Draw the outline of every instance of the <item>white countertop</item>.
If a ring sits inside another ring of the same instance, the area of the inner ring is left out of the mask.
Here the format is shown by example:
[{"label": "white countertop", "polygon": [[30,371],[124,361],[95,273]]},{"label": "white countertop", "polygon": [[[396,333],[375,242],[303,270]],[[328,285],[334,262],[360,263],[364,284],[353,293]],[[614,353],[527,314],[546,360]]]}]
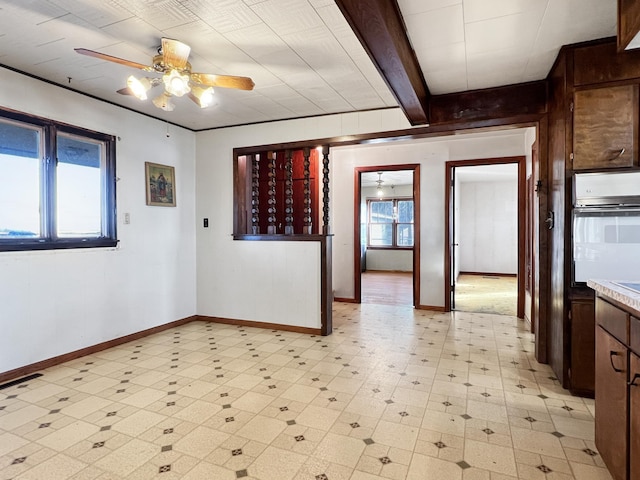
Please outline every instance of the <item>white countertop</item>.
[{"label": "white countertop", "polygon": [[[611,298],[637,311],[640,311],[640,293],[620,285],[613,281],[607,280],[601,280],[588,280],[587,285],[603,296]],[[626,283],[638,283],[636,282],[632,282],[626,281]]]}]

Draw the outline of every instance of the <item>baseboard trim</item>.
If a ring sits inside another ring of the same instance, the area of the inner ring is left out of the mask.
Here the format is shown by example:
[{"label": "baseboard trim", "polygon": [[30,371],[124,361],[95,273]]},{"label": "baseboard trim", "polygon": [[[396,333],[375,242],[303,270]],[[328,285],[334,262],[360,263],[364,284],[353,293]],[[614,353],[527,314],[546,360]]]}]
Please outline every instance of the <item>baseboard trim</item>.
[{"label": "baseboard trim", "polygon": [[334,297],[334,302],[351,303],[357,303],[355,299],[354,298],[338,297]]},{"label": "baseboard trim", "polygon": [[420,305],[419,305],[415,309],[422,310],[427,310],[439,312],[446,312],[446,311],[445,307],[441,306]]},{"label": "baseboard trim", "polygon": [[218,317],[204,316],[200,315],[197,320],[230,325],[233,325],[265,329],[287,331],[306,334],[317,335],[321,335],[321,329],[317,328],[303,327],[290,325],[253,321],[237,319],[233,319]]},{"label": "baseboard trim", "polygon": [[509,277],[517,277],[517,274],[510,273],[480,272],[473,272],[461,271],[460,270],[459,275],[463,275],[484,276],[488,276]]},{"label": "baseboard trim", "polygon": [[195,315],[161,325],[94,345],[24,366],[8,371],[0,373],[0,383],[15,379],[54,366],[88,355],[151,335],[172,328],[178,327],[199,319],[197,315]]}]

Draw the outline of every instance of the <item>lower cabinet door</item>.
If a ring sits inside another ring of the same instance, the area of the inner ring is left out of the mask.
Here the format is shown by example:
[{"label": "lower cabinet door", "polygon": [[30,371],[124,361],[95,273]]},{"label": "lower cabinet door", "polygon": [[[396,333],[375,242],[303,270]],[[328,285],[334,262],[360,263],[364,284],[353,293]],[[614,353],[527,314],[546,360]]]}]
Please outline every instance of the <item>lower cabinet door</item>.
[{"label": "lower cabinet door", "polygon": [[629,455],[630,459],[630,479],[640,479],[640,357],[631,353],[630,362],[630,446],[630,451]]},{"label": "lower cabinet door", "polygon": [[[627,415],[627,348],[599,326],[596,329],[596,340],[595,405],[596,413],[595,436],[596,445],[613,478],[617,480],[627,480],[627,437],[626,433]],[[636,479],[639,477],[630,477]]]}]

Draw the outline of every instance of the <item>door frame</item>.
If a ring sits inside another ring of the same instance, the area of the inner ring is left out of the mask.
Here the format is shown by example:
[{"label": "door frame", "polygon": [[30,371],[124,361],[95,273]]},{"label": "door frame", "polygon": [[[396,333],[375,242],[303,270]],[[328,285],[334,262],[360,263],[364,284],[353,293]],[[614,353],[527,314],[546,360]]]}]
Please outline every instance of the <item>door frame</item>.
[{"label": "door frame", "polygon": [[369,172],[410,170],[413,174],[414,225],[413,270],[413,304],[414,308],[420,308],[420,164],[399,164],[395,165],[360,166],[354,168],[354,279],[354,303],[361,303],[362,294],[361,287],[361,191],[361,179],[362,173]]},{"label": "door frame", "polygon": [[526,210],[526,156],[521,156],[467,160],[447,161],[445,167],[445,245],[445,311],[451,311],[451,250],[452,246],[450,213],[452,209],[451,184],[453,177],[453,169],[457,167],[508,164],[517,164],[518,168],[517,180],[518,202],[517,224],[518,228],[517,253],[518,258],[517,267],[517,318],[524,318],[525,282],[525,232]]}]

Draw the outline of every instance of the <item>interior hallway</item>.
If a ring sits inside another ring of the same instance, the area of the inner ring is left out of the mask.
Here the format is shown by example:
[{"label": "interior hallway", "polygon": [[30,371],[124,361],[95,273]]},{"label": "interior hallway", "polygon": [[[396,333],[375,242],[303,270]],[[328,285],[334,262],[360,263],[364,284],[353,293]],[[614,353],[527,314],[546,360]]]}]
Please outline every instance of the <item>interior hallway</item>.
[{"label": "interior hallway", "polygon": [[610,479],[594,446],[593,400],[574,397],[560,387],[549,367],[533,360],[533,338],[514,317],[457,312],[449,314],[421,311],[408,307],[335,303],[333,335],[325,337],[200,322],[194,322],[43,371],[42,377],[0,391],[0,479],[56,480],[127,479],[233,480],[239,478],[270,480],[347,480],[406,479],[413,480]]}]

